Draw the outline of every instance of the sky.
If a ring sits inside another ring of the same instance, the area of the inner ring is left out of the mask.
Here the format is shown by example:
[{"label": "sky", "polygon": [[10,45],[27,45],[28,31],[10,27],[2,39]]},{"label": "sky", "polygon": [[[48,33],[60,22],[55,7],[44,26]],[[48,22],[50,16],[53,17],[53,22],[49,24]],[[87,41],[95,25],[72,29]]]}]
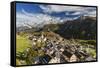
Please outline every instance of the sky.
[{"label": "sky", "polygon": [[89,7],[75,6],[71,6],[57,5],[52,5],[40,4],[36,4],[22,3],[17,3],[16,6],[16,18],[17,26],[21,26],[27,24],[33,25],[36,26],[43,26],[43,24],[47,24],[52,23],[56,24],[57,23],[62,23],[64,21],[73,20],[79,18],[81,15],[88,16],[96,17],[96,7]]}]

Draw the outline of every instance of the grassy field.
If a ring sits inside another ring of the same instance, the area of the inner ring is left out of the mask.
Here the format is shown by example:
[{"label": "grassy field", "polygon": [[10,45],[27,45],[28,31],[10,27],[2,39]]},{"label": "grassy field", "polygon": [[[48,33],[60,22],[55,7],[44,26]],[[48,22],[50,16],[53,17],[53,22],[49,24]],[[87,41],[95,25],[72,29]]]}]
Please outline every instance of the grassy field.
[{"label": "grassy field", "polygon": [[16,45],[16,52],[22,52],[27,48],[31,46],[30,44],[31,42],[24,36],[17,35],[16,42],[17,40]]}]

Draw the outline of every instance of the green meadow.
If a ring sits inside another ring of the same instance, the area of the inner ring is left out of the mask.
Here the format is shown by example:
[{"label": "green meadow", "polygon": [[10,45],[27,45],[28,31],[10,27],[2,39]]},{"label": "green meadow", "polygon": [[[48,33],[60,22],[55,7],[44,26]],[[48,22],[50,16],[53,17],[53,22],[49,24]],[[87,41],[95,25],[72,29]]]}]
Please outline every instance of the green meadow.
[{"label": "green meadow", "polygon": [[31,46],[30,43],[31,43],[29,39],[28,39],[24,36],[17,35],[16,42],[17,40],[16,45],[16,52],[22,52],[27,49],[27,48]]}]

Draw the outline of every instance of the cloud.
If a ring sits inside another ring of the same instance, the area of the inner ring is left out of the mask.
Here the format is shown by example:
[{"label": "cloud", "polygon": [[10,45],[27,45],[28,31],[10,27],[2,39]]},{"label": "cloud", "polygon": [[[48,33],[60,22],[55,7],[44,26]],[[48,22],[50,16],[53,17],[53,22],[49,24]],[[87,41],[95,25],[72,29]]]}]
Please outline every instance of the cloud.
[{"label": "cloud", "polygon": [[[27,23],[37,27],[37,26],[41,26],[41,28],[44,24],[55,23],[53,24],[58,23],[59,23],[64,21],[77,19],[80,15],[89,16],[97,17],[96,16],[96,8],[95,7],[91,8],[93,7],[78,7],[74,6],[76,7],[72,6],[65,6],[51,5],[46,5],[48,6],[44,5],[40,5],[40,7],[43,11],[45,13],[32,13],[25,11],[27,10],[22,9],[21,12],[17,12],[16,16],[17,20],[16,18],[17,26],[28,26],[24,23]],[[63,18],[59,16],[60,17],[52,16],[51,13],[60,13],[61,12],[65,12],[65,17]],[[70,17],[70,15],[72,16],[72,15],[76,17]],[[69,13],[72,11],[74,13]],[[51,14],[48,14],[49,13]],[[78,16],[75,16],[76,15]]]},{"label": "cloud", "polygon": [[53,22],[55,25],[55,23],[59,23],[60,21],[60,17],[54,17],[46,14],[40,13],[34,13],[26,12],[23,8],[22,10],[19,14],[18,11],[16,17],[17,17],[16,22],[17,20],[17,26],[24,26],[22,25],[27,26],[25,24],[27,23],[37,27],[39,24],[41,27],[45,24],[48,24]]},{"label": "cloud", "polygon": [[[74,6],[70,6],[56,5],[40,5],[39,7],[44,11],[42,12],[49,13],[55,13],[66,12],[65,15],[79,15],[83,14],[84,15],[89,14],[91,17],[95,11],[96,13],[96,7],[88,7]],[[72,11],[76,13],[69,14],[71,13],[68,13]],[[94,14],[95,16],[97,15],[95,14]]]},{"label": "cloud", "polygon": [[70,15],[81,15],[83,13],[79,12],[75,12]]},{"label": "cloud", "polygon": [[52,13],[53,12],[61,12],[66,11],[66,6],[53,5],[40,5],[40,8],[43,9],[44,12]]},{"label": "cloud", "polygon": [[96,11],[91,11],[93,12],[87,12],[89,13],[85,14],[85,16],[89,16],[96,17]]},{"label": "cloud", "polygon": [[22,10],[22,13],[28,16],[33,16],[33,14],[31,13],[26,12],[23,8]]}]

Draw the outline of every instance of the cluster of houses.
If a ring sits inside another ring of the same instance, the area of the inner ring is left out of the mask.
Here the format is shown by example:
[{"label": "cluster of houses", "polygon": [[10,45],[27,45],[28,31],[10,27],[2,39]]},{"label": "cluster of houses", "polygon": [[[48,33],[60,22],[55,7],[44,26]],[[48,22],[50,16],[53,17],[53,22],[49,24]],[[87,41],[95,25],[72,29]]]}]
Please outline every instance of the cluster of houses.
[{"label": "cluster of houses", "polygon": [[96,60],[92,58],[86,51],[82,50],[82,46],[81,46],[77,44],[77,45],[73,43],[67,44],[61,42],[65,42],[66,41],[62,38],[59,38],[59,40],[52,39],[52,40],[48,38],[43,35],[39,36],[36,36],[30,35],[29,38],[32,42],[32,45],[33,49],[38,51],[39,50],[43,51],[44,53],[44,55],[40,55],[34,58],[34,62],[35,60],[34,64],[45,64],[56,63],[60,63],[75,62],[85,61],[89,61]]}]

